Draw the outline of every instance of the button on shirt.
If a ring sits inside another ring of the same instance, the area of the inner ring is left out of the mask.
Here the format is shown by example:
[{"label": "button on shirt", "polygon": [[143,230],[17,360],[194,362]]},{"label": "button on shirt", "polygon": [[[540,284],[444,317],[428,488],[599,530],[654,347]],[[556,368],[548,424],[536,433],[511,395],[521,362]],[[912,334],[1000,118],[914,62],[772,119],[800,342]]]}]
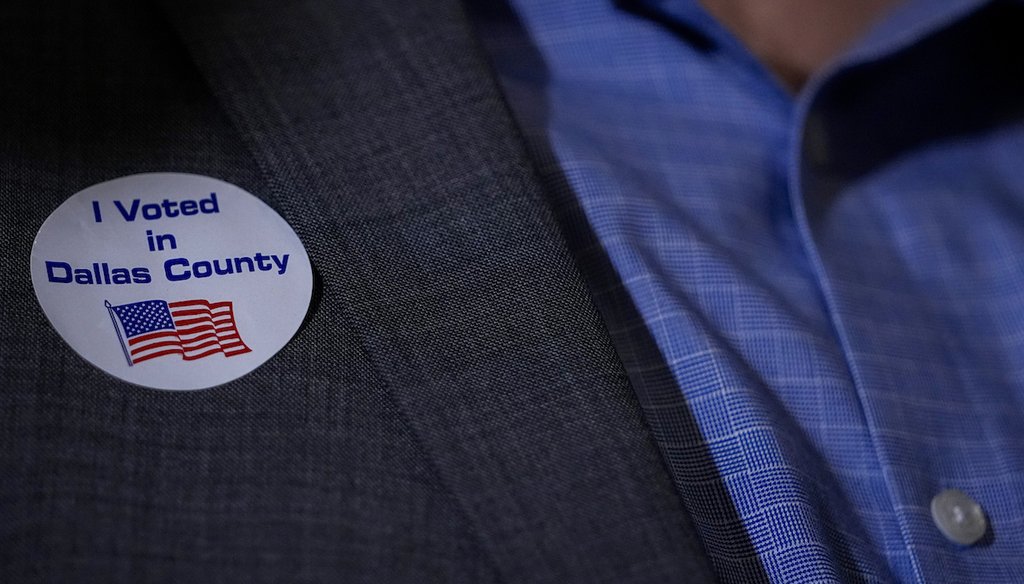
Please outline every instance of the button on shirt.
[{"label": "button on shirt", "polygon": [[[552,196],[553,203],[632,378],[644,411],[722,581],[829,582],[1019,582],[1024,572],[1024,37],[1021,3],[939,0],[915,1],[897,8],[826,72],[793,97],[731,36],[691,0],[615,4],[610,0],[513,0],[508,10],[477,10],[478,29]],[[949,539],[932,519],[932,500],[953,488],[983,509],[986,533],[965,546]],[[724,491],[736,513],[723,515],[706,493]],[[694,417],[700,436],[678,433],[681,410]],[[653,338],[652,350],[623,340]],[[701,449],[710,453],[713,469],[702,462]]]}]

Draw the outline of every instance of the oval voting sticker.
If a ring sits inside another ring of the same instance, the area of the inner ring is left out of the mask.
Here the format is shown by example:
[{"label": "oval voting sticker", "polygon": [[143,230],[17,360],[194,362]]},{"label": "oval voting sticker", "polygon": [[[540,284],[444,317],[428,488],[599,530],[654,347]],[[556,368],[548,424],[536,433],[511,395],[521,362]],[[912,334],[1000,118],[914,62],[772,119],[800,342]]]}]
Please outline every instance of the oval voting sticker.
[{"label": "oval voting sticker", "polygon": [[39,230],[31,254],[31,274],[36,295],[51,324],[78,354],[104,371],[128,382],[151,388],[181,390],[209,388],[244,376],[278,352],[294,335],[307,313],[312,293],[312,271],[305,249],[292,229],[272,208],[241,188],[210,177],[176,173],[151,173],[126,176],[89,187],[71,196],[51,214]]}]

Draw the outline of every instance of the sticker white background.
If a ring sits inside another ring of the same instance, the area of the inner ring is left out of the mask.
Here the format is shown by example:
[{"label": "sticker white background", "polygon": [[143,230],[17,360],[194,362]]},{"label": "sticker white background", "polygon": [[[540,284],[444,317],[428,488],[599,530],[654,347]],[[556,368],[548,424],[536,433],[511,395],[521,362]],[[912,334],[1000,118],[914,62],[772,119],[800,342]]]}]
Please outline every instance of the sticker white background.
[{"label": "sticker white background", "polygon": [[[289,225],[269,206],[240,188],[214,178],[180,173],[152,173],[127,176],[92,186],[72,195],[50,215],[38,232],[31,254],[31,276],[39,303],[55,329],[74,350],[91,363],[115,377],[149,388],[185,390],[207,388],[226,383],[251,371],[278,352],[296,332],[308,310],[312,292],[312,271],[305,249]],[[226,314],[226,305],[207,313],[202,306],[178,304],[197,300],[232,304],[234,321]]]}]

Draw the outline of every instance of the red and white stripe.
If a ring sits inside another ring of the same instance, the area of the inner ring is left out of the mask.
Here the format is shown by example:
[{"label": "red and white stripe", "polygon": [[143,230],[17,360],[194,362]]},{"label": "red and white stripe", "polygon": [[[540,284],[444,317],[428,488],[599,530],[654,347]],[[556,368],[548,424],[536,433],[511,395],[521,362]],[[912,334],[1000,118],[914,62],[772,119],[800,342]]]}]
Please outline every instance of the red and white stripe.
[{"label": "red and white stripe", "polygon": [[251,351],[240,338],[234,318],[232,301],[211,303],[201,299],[192,300],[168,303],[176,330],[156,331],[133,338],[128,341],[132,363],[136,364],[151,359],[172,354],[179,354],[185,360],[195,360],[219,353],[229,357],[246,353]]}]

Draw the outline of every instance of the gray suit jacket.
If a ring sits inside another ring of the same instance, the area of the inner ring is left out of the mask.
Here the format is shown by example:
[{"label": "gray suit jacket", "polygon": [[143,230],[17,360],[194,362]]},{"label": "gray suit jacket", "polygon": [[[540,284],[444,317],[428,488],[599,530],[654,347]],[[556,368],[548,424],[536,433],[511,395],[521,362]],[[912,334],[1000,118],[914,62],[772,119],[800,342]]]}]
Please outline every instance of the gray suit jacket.
[{"label": "gray suit jacket", "polygon": [[[639,358],[610,340],[461,9],[451,0],[384,2],[168,2],[162,7],[126,0],[58,7],[32,2],[4,3],[0,11],[0,267],[0,581],[315,582],[674,582],[712,580],[712,570],[688,508],[708,517],[733,513],[723,493],[677,490],[679,465],[666,463],[661,453],[673,436],[695,430],[683,411],[660,423],[661,450],[624,367]],[[34,296],[28,271],[30,246],[41,223],[65,198],[88,185],[128,174],[154,171],[201,173],[236,184],[267,201],[292,225],[305,245],[317,275],[313,306],[297,336],[262,368],[232,383],[207,391],[166,392],[134,387],[109,377],[79,358],[50,327]],[[736,549],[737,558],[757,564],[750,549]],[[686,454],[712,469],[704,451]]]}]

